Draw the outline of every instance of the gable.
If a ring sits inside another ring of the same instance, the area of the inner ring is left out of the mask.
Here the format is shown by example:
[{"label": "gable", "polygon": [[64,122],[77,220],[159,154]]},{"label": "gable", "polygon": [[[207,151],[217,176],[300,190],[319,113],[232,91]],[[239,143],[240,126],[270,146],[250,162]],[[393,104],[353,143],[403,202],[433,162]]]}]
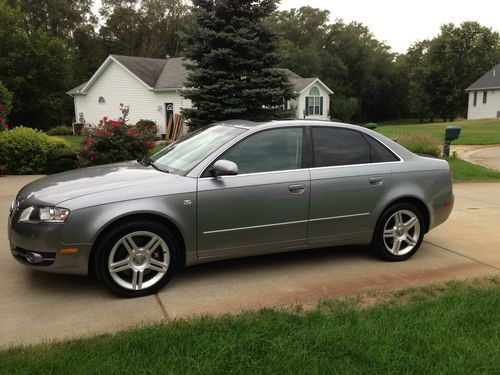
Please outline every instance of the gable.
[{"label": "gable", "polygon": [[126,93],[144,93],[144,91],[148,91],[147,87],[140,81],[121,66],[115,62],[106,65],[100,73],[99,77],[90,85],[85,90],[85,94],[92,97],[96,95],[101,96],[108,100],[111,95],[119,97]]}]

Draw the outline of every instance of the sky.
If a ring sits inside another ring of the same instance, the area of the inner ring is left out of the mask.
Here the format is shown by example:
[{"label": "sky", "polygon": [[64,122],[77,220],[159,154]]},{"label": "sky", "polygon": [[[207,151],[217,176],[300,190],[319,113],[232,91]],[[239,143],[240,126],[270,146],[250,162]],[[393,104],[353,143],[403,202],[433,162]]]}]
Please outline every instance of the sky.
[{"label": "sky", "polygon": [[416,41],[431,38],[439,33],[439,28],[442,24],[452,22],[456,24],[470,20],[477,21],[484,26],[490,27],[494,30],[500,32],[500,0],[420,0],[414,1],[394,0],[282,0],[279,9],[284,10],[308,5],[315,8],[326,9],[330,10],[330,21],[340,18],[347,22],[358,21],[369,27],[376,38],[391,46],[394,52],[402,53],[406,52],[407,48]]}]

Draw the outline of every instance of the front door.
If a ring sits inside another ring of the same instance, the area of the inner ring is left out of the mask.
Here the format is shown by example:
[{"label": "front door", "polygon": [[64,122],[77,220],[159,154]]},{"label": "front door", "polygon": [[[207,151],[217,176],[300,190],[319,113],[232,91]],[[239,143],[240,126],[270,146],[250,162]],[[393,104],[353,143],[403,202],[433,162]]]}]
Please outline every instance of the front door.
[{"label": "front door", "polygon": [[198,180],[198,257],[238,256],[263,253],[296,246],[302,246],[307,243],[307,227],[310,187],[310,175],[308,169],[302,169],[303,143],[303,127],[291,127],[264,131],[251,135],[227,151],[218,158],[235,162],[239,169],[238,175],[233,176],[211,177],[207,172]]},{"label": "front door", "polygon": [[[165,137],[162,136],[163,139],[167,138],[167,140],[170,136],[169,132],[171,132],[173,125],[174,106],[173,103],[165,103],[165,131]],[[169,122],[173,122],[170,125]]]}]

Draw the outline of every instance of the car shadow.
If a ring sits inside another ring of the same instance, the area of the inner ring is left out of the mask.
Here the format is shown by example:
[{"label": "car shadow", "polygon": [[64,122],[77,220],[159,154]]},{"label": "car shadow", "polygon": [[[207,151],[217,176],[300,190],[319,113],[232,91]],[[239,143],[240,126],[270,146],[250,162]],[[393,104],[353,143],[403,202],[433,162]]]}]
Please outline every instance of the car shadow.
[{"label": "car shadow", "polygon": [[313,265],[333,261],[340,261],[354,258],[367,259],[375,259],[372,251],[369,246],[340,246],[338,247],[333,247],[301,250],[270,254],[216,261],[192,266],[181,269],[174,278],[179,281],[185,278],[202,278],[210,276],[214,276],[221,272],[233,274],[239,274],[255,270],[272,272],[273,270]]},{"label": "car shadow", "polygon": [[[215,277],[219,274],[230,275],[236,275],[257,270],[261,272],[273,272],[273,270],[320,264],[324,262],[339,261],[356,258],[363,259],[375,259],[370,248],[366,246],[344,246],[336,247],[303,250],[255,256],[210,262],[180,269],[170,283],[179,285],[187,281],[202,281],[207,278]],[[33,293],[47,293],[56,294],[60,297],[72,299],[76,298],[80,299],[89,296],[106,299],[114,296],[100,285],[93,274],[86,276],[71,275],[47,273],[34,270],[26,270],[26,281]]]}]

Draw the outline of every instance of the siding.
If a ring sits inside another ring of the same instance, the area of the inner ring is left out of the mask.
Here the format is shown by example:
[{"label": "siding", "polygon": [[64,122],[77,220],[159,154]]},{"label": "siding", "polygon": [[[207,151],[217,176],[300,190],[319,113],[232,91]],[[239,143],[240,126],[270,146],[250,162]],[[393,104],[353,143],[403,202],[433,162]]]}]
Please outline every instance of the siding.
[{"label": "siding", "polygon": [[305,100],[305,96],[309,96],[309,92],[311,88],[316,87],[319,89],[320,94],[323,98],[323,116],[317,115],[310,115],[306,116],[306,119],[310,119],[329,120],[330,101],[329,94],[323,87],[322,85],[318,84],[314,84],[308,88],[304,91],[298,96],[293,104],[296,106],[296,119],[304,119]]},{"label": "siding", "polygon": [[483,90],[477,92],[477,104],[474,108],[473,103],[474,92],[469,92],[468,105],[468,110],[467,119],[497,118],[497,114],[500,110],[500,90],[487,90],[487,103],[483,104]]},{"label": "siding", "polygon": [[[75,96],[75,119],[79,119],[79,114],[82,113],[86,124],[96,124],[102,117],[106,116],[109,118],[118,118],[121,114],[119,110],[120,103],[130,106],[129,123],[134,124],[141,119],[146,119],[155,121],[158,125],[160,129],[159,133],[165,133],[166,127],[165,103],[174,103],[174,113],[180,113],[181,108],[190,106],[189,101],[182,98],[176,91],[162,92],[154,92],[149,90],[137,79],[112,60],[107,68],[103,71],[101,75],[89,89],[86,95]],[[98,101],[101,96],[105,99],[106,104],[99,104]]]}]

